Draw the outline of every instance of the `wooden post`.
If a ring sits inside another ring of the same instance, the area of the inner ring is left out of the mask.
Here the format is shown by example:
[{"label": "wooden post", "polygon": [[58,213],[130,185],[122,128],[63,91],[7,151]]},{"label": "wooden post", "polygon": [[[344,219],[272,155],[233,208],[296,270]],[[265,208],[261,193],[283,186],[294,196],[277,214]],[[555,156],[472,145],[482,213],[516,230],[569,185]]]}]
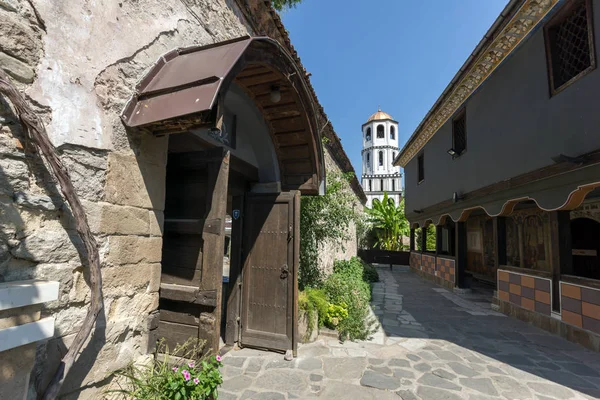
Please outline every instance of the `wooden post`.
[{"label": "wooden post", "polygon": [[436,225],[436,255],[441,253],[442,248],[442,234],[443,226],[439,225]]},{"label": "wooden post", "polygon": [[427,250],[426,244],[427,240],[427,228],[428,227],[425,226],[421,227],[421,246],[422,252],[426,252]]},{"label": "wooden post", "polygon": [[415,249],[415,228],[410,228],[410,251],[414,251]]},{"label": "wooden post", "polygon": [[455,224],[456,240],[456,248],[455,252],[456,256],[455,267],[456,286],[460,288],[465,288],[466,283],[465,280],[465,275],[467,260],[467,235],[466,226],[465,222],[458,222]]},{"label": "wooden post", "polygon": [[570,211],[555,211],[549,213],[550,221],[550,236],[551,258],[552,284],[552,307],[553,311],[560,312],[560,304],[559,287],[561,274],[571,274],[573,270],[572,247],[572,242],[570,224]]},{"label": "wooden post", "polygon": [[493,219],[494,229],[495,263],[495,267],[498,268],[499,266],[506,265],[507,261],[506,244],[506,217],[498,217]]}]

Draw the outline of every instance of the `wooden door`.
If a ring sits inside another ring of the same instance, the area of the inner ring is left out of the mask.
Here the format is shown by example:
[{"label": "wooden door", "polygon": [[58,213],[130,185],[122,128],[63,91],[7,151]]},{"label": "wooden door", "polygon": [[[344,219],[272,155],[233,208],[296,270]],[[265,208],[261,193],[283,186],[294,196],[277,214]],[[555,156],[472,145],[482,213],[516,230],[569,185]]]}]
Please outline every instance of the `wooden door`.
[{"label": "wooden door", "polygon": [[278,194],[249,194],[246,200],[244,247],[245,262],[243,268],[241,334],[241,345],[246,346],[275,350],[296,350],[297,304],[297,281],[299,250],[299,196],[298,191]]},{"label": "wooden door", "polygon": [[229,152],[217,146],[211,150],[169,154],[167,169],[165,219],[163,236],[162,269],[159,307],[160,311],[159,337],[163,337],[171,350],[178,344],[182,344],[191,338],[206,339],[205,351],[217,352],[219,348],[224,242],[224,227],[227,202],[227,191],[229,171]]}]

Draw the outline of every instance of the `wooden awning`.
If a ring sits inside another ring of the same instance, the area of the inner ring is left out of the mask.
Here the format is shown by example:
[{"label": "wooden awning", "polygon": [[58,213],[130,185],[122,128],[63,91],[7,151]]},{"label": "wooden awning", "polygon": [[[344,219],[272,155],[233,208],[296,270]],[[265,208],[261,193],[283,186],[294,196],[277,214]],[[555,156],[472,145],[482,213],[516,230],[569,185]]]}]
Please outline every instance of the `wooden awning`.
[{"label": "wooden awning", "polygon": [[[278,156],[283,190],[300,190],[304,194],[317,194],[324,192],[325,170],[322,146],[313,103],[304,76],[292,58],[278,42],[266,37],[242,38],[207,46],[198,46],[170,51],[161,57],[136,87],[136,92],[127,104],[121,117],[127,127],[147,131],[158,136],[186,132],[192,129],[211,128],[218,129],[224,111],[223,102],[230,84],[234,82],[246,91],[264,117]],[[273,103],[271,93],[276,86],[280,94],[280,100]]]},{"label": "wooden awning", "polygon": [[546,167],[461,195],[457,201],[450,199],[424,209],[407,211],[406,215],[412,227],[422,227],[432,223],[436,225],[442,224],[450,217],[454,222],[465,222],[473,211],[482,211],[490,217],[510,215],[518,204],[524,202],[534,202],[539,209],[546,211],[573,210],[580,206],[589,194],[600,187],[600,150],[584,155],[585,160],[580,164],[574,164],[566,161]]}]

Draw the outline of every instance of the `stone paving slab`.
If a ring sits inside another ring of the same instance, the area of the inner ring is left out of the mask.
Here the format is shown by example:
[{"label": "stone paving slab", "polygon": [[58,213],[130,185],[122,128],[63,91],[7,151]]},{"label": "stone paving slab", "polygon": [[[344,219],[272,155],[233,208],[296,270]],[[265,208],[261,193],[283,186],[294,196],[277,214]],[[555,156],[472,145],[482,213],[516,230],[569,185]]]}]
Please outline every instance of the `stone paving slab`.
[{"label": "stone paving slab", "polygon": [[458,295],[424,281],[406,268],[395,267],[392,272],[387,267],[379,269],[381,282],[374,284],[373,317],[378,317],[381,325],[371,341],[341,343],[337,340],[326,338],[299,347],[298,358],[285,362],[283,355],[250,349],[232,350],[224,358],[224,383],[219,393],[219,399],[231,400],[246,399],[278,400],[301,399],[487,400],[498,399],[521,400],[587,400],[600,398],[600,355],[514,319],[495,312],[481,300],[481,294]]}]

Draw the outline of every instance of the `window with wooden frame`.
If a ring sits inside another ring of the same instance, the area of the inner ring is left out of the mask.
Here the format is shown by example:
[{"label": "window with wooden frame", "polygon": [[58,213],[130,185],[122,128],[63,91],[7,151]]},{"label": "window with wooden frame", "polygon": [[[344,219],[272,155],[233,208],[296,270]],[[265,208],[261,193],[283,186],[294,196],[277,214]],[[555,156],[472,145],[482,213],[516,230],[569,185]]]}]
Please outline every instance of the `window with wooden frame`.
[{"label": "window with wooden frame", "polygon": [[418,183],[421,183],[424,179],[424,155],[423,153],[419,155],[417,159],[418,165]]},{"label": "window with wooden frame", "polygon": [[382,125],[378,125],[377,128],[377,138],[379,139],[383,139],[385,137],[384,130],[384,126]]},{"label": "window with wooden frame", "polygon": [[452,127],[453,127],[452,136],[452,148],[455,152],[457,157],[466,151],[467,143],[466,120],[466,113],[463,109],[453,120]]},{"label": "window with wooden frame", "polygon": [[596,65],[594,46],[592,9],[591,0],[571,0],[544,26],[548,70],[551,96],[556,94],[594,69]]}]

